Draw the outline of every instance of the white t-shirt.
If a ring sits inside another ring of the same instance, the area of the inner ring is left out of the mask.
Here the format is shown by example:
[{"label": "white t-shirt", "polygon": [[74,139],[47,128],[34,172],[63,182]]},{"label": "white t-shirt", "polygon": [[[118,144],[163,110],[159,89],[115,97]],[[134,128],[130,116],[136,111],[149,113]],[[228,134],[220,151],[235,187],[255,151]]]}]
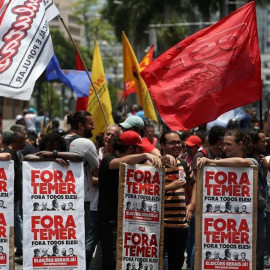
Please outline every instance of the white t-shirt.
[{"label": "white t-shirt", "polygon": [[25,123],[26,121],[27,129],[29,130],[36,131],[36,118],[37,118],[36,114],[30,113],[29,113],[24,116]]},{"label": "white t-shirt", "polygon": [[[92,180],[92,174],[91,170],[97,168],[99,164],[99,161],[98,156],[96,152],[96,148],[94,144],[90,139],[82,138],[77,138],[72,141],[69,146],[69,151],[72,152],[81,154],[83,156],[84,170],[84,190],[85,196],[84,200],[88,202],[89,201],[90,202],[91,201],[93,185]],[[64,137],[66,138],[72,135],[68,135]]]}]

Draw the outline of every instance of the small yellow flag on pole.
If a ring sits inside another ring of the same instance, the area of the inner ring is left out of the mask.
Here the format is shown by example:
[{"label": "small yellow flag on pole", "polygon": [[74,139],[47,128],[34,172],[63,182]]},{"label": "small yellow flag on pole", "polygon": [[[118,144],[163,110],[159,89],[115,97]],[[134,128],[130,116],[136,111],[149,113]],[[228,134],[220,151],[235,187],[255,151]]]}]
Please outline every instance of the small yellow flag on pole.
[{"label": "small yellow flag on pole", "polygon": [[146,118],[153,120],[157,122],[157,118],[151,97],[144,81],[140,75],[140,67],[134,52],[124,32],[122,32],[123,59],[123,69],[124,79],[123,77],[124,82],[134,81],[140,106],[143,108],[145,115]]},{"label": "small yellow flag on pole", "polygon": [[[91,78],[97,92],[100,98],[101,103],[104,109],[109,125],[114,123],[112,115],[112,108],[109,93],[105,76],[104,69],[99,49],[98,44],[95,38],[94,52],[93,57]],[[93,135],[92,140],[95,141],[97,135],[104,132],[107,127],[105,120],[101,113],[100,106],[92,86],[91,84],[89,94],[88,107],[87,109],[92,115],[95,127],[96,128],[92,131]]]}]

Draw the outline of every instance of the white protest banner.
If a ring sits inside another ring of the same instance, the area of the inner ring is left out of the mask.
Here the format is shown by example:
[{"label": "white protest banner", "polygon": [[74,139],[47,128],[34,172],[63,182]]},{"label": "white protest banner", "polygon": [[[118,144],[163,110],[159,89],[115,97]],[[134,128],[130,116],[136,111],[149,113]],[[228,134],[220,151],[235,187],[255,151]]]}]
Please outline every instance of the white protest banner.
[{"label": "white protest banner", "polygon": [[10,0],[0,0],[0,21],[1,23],[1,19],[2,15],[6,9],[8,4],[9,4]]},{"label": "white protest banner", "polygon": [[59,12],[51,0],[12,0],[7,7],[0,23],[0,80],[1,96],[24,100],[30,99],[35,82],[46,67],[53,55],[53,47],[48,25],[48,21],[55,17]]},{"label": "white protest banner", "polygon": [[257,209],[256,205],[257,193],[257,168],[253,167],[245,168],[219,167],[211,166],[205,166],[199,173],[199,179],[197,182],[197,197],[196,218],[196,249],[199,253],[196,253],[196,258],[201,258],[195,261],[195,269],[214,270],[214,269],[225,270],[251,270],[256,268],[256,261],[255,257],[256,251],[256,225]]},{"label": "white protest banner", "polygon": [[13,269],[13,261],[12,259],[14,255],[14,161],[0,161],[0,269],[6,270]]},{"label": "white protest banner", "polygon": [[85,269],[84,216],[84,176],[82,163],[76,163],[70,162],[69,168],[65,168],[54,162],[23,162],[23,194],[24,238],[23,242],[24,246],[24,257],[23,264],[25,270],[36,269],[58,269],[68,268],[69,270],[78,269]]},{"label": "white protest banner", "polygon": [[120,235],[117,248],[118,252],[117,257],[117,269],[131,269],[134,264],[134,269],[142,269],[161,270],[163,266],[163,198],[163,170],[160,168],[155,168],[150,166],[140,165],[131,166],[123,163],[120,168],[119,202],[118,221],[118,235]]},{"label": "white protest banner", "polygon": [[59,14],[59,12],[57,8],[53,2],[53,0],[43,0],[44,5],[47,19],[48,23],[49,22]]}]

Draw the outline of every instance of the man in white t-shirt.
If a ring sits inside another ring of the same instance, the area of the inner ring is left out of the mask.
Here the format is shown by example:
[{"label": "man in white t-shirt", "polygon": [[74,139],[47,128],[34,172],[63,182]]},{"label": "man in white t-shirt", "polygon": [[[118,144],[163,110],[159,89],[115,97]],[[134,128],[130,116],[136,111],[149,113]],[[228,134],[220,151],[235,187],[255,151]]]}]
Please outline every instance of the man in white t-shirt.
[{"label": "man in white t-shirt", "polygon": [[36,132],[36,123],[37,117],[35,109],[32,107],[30,107],[27,114],[24,116],[24,120],[25,120],[27,126],[27,130],[31,130]]},{"label": "man in white t-shirt", "polygon": [[67,122],[71,127],[70,133],[64,137],[67,142],[69,146],[69,151],[72,152],[81,154],[83,156],[84,170],[84,196],[85,226],[85,240],[86,262],[86,269],[89,269],[91,257],[91,253],[90,249],[91,243],[91,237],[90,214],[90,208],[91,194],[93,186],[92,181],[92,170],[97,169],[99,164],[98,156],[96,152],[96,148],[94,144],[89,138],[93,137],[92,136],[92,131],[94,127],[92,116],[89,112],[85,111],[78,111],[73,114],[67,116]]}]

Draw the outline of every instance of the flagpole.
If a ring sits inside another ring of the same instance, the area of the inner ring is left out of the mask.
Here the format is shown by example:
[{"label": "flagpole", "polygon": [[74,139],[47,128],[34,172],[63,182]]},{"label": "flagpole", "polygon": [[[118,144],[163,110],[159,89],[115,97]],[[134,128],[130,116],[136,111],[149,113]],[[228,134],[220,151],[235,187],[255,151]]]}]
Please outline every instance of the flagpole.
[{"label": "flagpole", "polygon": [[109,125],[104,109],[101,103],[100,98],[93,83],[90,75],[89,74],[88,69],[84,61],[77,45],[71,35],[62,17],[60,15],[59,17],[60,19],[73,44],[83,64],[85,70],[92,86],[94,90],[96,96],[99,104],[102,111],[102,113],[106,123],[107,128]]},{"label": "flagpole", "polygon": [[[124,100],[124,115],[126,119],[127,115],[127,111],[126,104],[127,106],[126,98],[123,94]],[[124,93],[126,90],[126,84],[124,81]]]},{"label": "flagpole", "polygon": [[51,119],[50,106],[50,94],[49,83],[48,80],[46,85],[47,87],[47,114],[49,118],[50,119]]}]

